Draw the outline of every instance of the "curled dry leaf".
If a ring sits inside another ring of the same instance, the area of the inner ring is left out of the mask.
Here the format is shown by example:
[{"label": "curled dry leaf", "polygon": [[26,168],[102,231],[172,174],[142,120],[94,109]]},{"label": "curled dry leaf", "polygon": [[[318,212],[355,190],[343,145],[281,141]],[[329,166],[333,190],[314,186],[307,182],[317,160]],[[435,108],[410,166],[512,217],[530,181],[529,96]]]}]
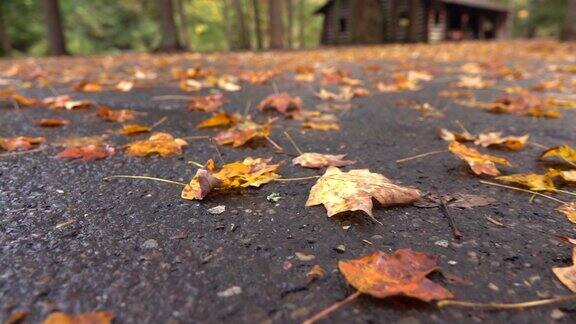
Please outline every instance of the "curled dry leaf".
[{"label": "curled dry leaf", "polygon": [[76,147],[68,147],[59,153],[54,157],[62,159],[80,159],[85,162],[97,160],[106,158],[115,154],[115,148],[107,146],[87,145],[88,146]]},{"label": "curled dry leaf", "polygon": [[120,131],[123,135],[133,135],[150,132],[151,128],[149,127],[137,124],[127,124],[129,125],[124,125]]},{"label": "curled dry leaf", "polygon": [[352,170],[348,172],[343,172],[339,169],[335,167],[329,167],[324,175],[318,179],[317,183],[312,188],[305,206],[313,206],[322,204],[326,207],[328,216],[330,217],[341,212],[361,210],[373,218],[372,209],[373,205],[372,198],[374,198],[384,206],[400,204],[410,204],[420,198],[420,192],[416,189],[404,187],[395,184],[390,180],[381,174],[373,173],[366,169],[356,170]]},{"label": "curled dry leaf", "polygon": [[367,256],[358,259],[346,261],[339,261],[338,266],[340,271],[345,277],[347,282],[362,293],[378,298],[384,298],[392,296],[407,296],[427,302],[454,298],[452,293],[440,285],[433,282],[427,276],[438,269],[436,256],[413,251],[409,249],[400,249],[389,255],[381,251],[377,251]]},{"label": "curled dry leaf", "polygon": [[458,157],[468,163],[474,173],[478,175],[485,174],[492,176],[500,176],[500,171],[496,168],[495,163],[502,164],[502,165],[511,166],[511,165],[506,159],[485,154],[481,154],[476,150],[472,148],[469,148],[464,145],[457,142],[451,142],[449,146],[449,150]]},{"label": "curled dry leaf", "polygon": [[136,116],[135,112],[131,110],[127,109],[113,110],[106,106],[100,106],[97,115],[102,118],[108,121],[115,122],[125,122],[131,120],[133,120]]},{"label": "curled dry leaf", "polygon": [[249,157],[241,161],[226,164],[220,169],[217,168],[213,160],[209,160],[204,167],[199,169],[188,185],[185,186],[181,194],[182,199],[195,200],[202,200],[207,194],[216,189],[221,190],[228,190],[252,186],[257,187],[280,177],[275,171],[279,168],[279,164],[269,164],[270,159],[253,158]]},{"label": "curled dry leaf", "polygon": [[576,224],[576,202],[570,202],[564,204],[557,208],[557,210],[565,215],[569,221],[575,224]]},{"label": "curled dry leaf", "polygon": [[74,90],[80,92],[98,92],[102,91],[103,87],[101,83],[97,81],[82,81],[74,86]]},{"label": "curled dry leaf", "polygon": [[558,157],[569,163],[575,164],[576,162],[576,150],[570,146],[568,145],[563,145],[551,148],[550,148],[546,150],[541,154],[540,158],[543,159],[553,157]]},{"label": "curled dry leaf", "polygon": [[525,186],[534,191],[556,191],[556,188],[552,179],[547,175],[540,175],[538,174],[530,173],[528,174],[516,174],[505,176],[500,176],[495,178],[498,180],[518,184]]},{"label": "curled dry leaf", "polygon": [[35,137],[17,136],[19,137],[7,138],[0,137],[0,148],[1,148],[7,151],[24,150],[29,150],[34,148],[45,141],[45,137]]},{"label": "curled dry leaf", "polygon": [[302,110],[302,100],[298,97],[293,97],[286,93],[280,93],[276,94],[270,95],[261,101],[257,108],[259,111],[263,111],[267,109],[273,109],[287,116],[292,116]]},{"label": "curled dry leaf", "polygon": [[446,141],[450,142],[454,141],[461,142],[467,142],[474,141],[477,137],[473,135],[466,131],[465,131],[461,133],[454,132],[444,128],[440,128],[439,130],[439,134],[440,138]]},{"label": "curled dry leaf", "polygon": [[225,102],[224,97],[222,93],[215,93],[210,95],[202,96],[196,96],[192,98],[188,106],[188,110],[198,110],[208,112],[216,111],[222,107]]},{"label": "curled dry leaf", "polygon": [[92,312],[78,314],[69,314],[61,312],[53,312],[41,323],[46,324],[111,324],[114,317],[113,313],[106,311],[96,311]]},{"label": "curled dry leaf", "polygon": [[132,156],[139,156],[141,157],[153,154],[158,154],[163,157],[167,157],[182,154],[182,146],[186,146],[187,142],[180,138],[174,138],[171,134],[159,132],[151,135],[149,139],[134,142],[126,145],[126,154]]},{"label": "curled dry leaf", "polygon": [[554,169],[549,169],[549,170],[546,174],[547,176],[552,177],[559,177],[563,179],[565,181],[572,182],[576,182],[576,170],[565,171]]},{"label": "curled dry leaf", "polygon": [[270,134],[270,127],[274,120],[270,120],[265,124],[259,124],[249,120],[245,120],[229,129],[221,132],[217,134],[214,138],[217,144],[221,145],[232,144],[233,147],[239,147],[254,139],[261,138],[267,138]]},{"label": "curled dry leaf", "polygon": [[67,120],[55,118],[41,118],[36,124],[37,126],[42,127],[58,127],[65,126],[69,124],[69,121]]},{"label": "curled dry leaf", "polygon": [[329,166],[340,167],[351,165],[355,163],[355,161],[349,160],[344,160],[345,154],[338,155],[334,155],[315,153],[304,153],[299,156],[293,159],[292,161],[294,165],[301,165],[302,167],[311,168],[315,169]]},{"label": "curled dry leaf", "polygon": [[197,128],[207,128],[233,125],[237,123],[241,120],[241,116],[237,114],[229,114],[224,112],[215,115],[201,122],[197,126]]},{"label": "curled dry leaf", "polygon": [[573,262],[572,266],[564,267],[556,267],[552,269],[553,272],[560,281],[572,292],[576,293],[576,248],[573,248],[572,258]]},{"label": "curled dry leaf", "polygon": [[42,100],[42,103],[48,106],[53,109],[63,109],[70,110],[79,109],[83,109],[92,107],[92,102],[88,100],[72,100],[71,96],[65,95],[60,95],[62,96],[49,97]]},{"label": "curled dry leaf", "polygon": [[483,133],[479,134],[477,140],[475,140],[474,144],[484,147],[495,146],[503,146],[511,150],[519,150],[525,147],[529,137],[529,135],[517,136],[509,136],[503,137],[501,132],[491,132],[487,133]]}]

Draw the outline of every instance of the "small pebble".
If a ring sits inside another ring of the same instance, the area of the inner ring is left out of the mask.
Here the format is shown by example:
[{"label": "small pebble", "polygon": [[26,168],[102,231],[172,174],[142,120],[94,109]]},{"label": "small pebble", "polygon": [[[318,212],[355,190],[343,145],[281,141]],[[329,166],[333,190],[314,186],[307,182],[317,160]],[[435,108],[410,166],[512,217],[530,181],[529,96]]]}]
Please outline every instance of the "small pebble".
[{"label": "small pebble", "polygon": [[550,317],[553,319],[558,320],[564,317],[565,315],[566,314],[559,309],[553,309],[550,313]]},{"label": "small pebble", "polygon": [[488,286],[491,290],[498,291],[500,290],[498,286],[493,283],[489,283]]},{"label": "small pebble", "polygon": [[342,244],[338,246],[333,249],[339,253],[344,253],[346,250],[345,245]]},{"label": "small pebble", "polygon": [[217,293],[217,296],[223,298],[231,297],[242,293],[242,288],[238,286],[234,286],[222,291]]},{"label": "small pebble", "polygon": [[311,261],[315,259],[315,256],[310,254],[310,255],[305,254],[300,252],[296,252],[295,254],[297,258],[301,261],[308,262],[306,261]]},{"label": "small pebble", "polygon": [[144,249],[154,249],[158,247],[158,242],[155,240],[153,239],[149,239],[147,240],[140,246]]},{"label": "small pebble", "polygon": [[216,215],[221,214],[225,211],[226,207],[223,205],[218,205],[220,206],[216,206],[209,209],[208,210],[209,213],[212,214]]},{"label": "small pebble", "polygon": [[446,240],[439,240],[434,243],[434,244],[442,247],[447,248],[449,246],[449,242]]}]

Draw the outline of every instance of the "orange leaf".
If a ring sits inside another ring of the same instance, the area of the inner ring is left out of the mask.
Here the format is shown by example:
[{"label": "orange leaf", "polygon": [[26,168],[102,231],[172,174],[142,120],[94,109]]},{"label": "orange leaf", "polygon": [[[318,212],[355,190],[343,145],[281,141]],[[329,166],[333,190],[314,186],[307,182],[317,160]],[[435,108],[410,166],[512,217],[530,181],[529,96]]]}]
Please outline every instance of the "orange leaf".
[{"label": "orange leaf", "polygon": [[42,143],[45,141],[45,137],[30,137],[20,136],[18,137],[8,138],[4,138],[0,137],[0,148],[1,148],[7,151],[24,150],[29,150]]},{"label": "orange leaf", "polygon": [[237,123],[241,118],[241,116],[237,114],[219,113],[201,122],[197,126],[197,128],[209,128],[213,127],[233,125]]},{"label": "orange leaf", "polygon": [[98,112],[97,111],[98,116],[108,121],[117,122],[123,122],[131,120],[136,117],[135,113],[131,110],[125,109],[116,110],[112,110],[106,106],[100,106]]},{"label": "orange leaf", "polygon": [[115,149],[111,147],[107,146],[105,147],[93,145],[86,145],[88,146],[76,147],[71,147],[67,148],[55,156],[56,158],[65,159],[80,159],[85,162],[97,160],[106,158],[115,154]]},{"label": "orange leaf", "polygon": [[233,147],[239,147],[254,139],[259,138],[267,138],[270,134],[270,124],[273,122],[271,121],[263,125],[247,120],[227,130],[221,132],[214,137],[214,140],[220,145],[232,144]]},{"label": "orange leaf", "polygon": [[49,315],[43,322],[43,324],[110,324],[114,318],[114,316],[111,312],[103,311],[96,311],[92,312],[78,314],[69,314],[61,312],[54,312]]},{"label": "orange leaf", "polygon": [[102,91],[103,87],[102,86],[99,82],[95,81],[82,81],[74,86],[74,90],[76,91],[83,92],[98,92]]},{"label": "orange leaf", "polygon": [[51,118],[44,118],[39,120],[36,124],[37,126],[44,127],[58,127],[65,126],[69,124],[69,121],[63,119]]},{"label": "orange leaf", "polygon": [[506,159],[485,154],[481,154],[476,150],[472,148],[469,148],[464,145],[455,141],[450,143],[449,148],[450,152],[451,152],[461,159],[467,162],[470,166],[473,172],[478,175],[485,174],[493,176],[497,176],[500,175],[500,171],[496,168],[495,163],[502,164],[502,165],[511,166],[511,165]]},{"label": "orange leaf", "polygon": [[400,249],[389,255],[379,250],[363,258],[347,261],[339,261],[338,266],[348,283],[361,292],[379,298],[383,298],[391,296],[407,296],[428,302],[435,300],[452,299],[453,295],[450,291],[428,279],[427,275],[438,269],[437,262],[437,257],[424,253],[416,252],[409,249]]},{"label": "orange leaf", "polygon": [[145,126],[144,126],[137,124],[127,124],[129,125],[124,125],[121,130],[120,130],[122,134],[127,135],[133,135],[150,132],[152,128]]},{"label": "orange leaf", "polygon": [[158,132],[151,135],[149,139],[134,142],[127,145],[126,154],[132,156],[139,156],[141,157],[153,154],[158,154],[163,157],[167,157],[182,154],[182,146],[186,146],[187,142],[185,140],[178,138],[174,138],[171,134]]},{"label": "orange leaf", "polygon": [[198,96],[192,97],[191,101],[188,106],[188,110],[197,110],[204,111],[208,112],[215,111],[221,108],[225,101],[222,93],[217,93],[204,96]]}]

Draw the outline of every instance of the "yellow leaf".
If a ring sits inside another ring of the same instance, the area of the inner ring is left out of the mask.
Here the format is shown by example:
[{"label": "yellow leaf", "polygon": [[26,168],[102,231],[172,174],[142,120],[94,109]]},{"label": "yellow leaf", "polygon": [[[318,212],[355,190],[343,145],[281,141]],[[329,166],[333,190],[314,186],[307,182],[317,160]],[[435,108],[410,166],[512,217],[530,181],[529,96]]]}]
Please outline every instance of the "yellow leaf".
[{"label": "yellow leaf", "polygon": [[511,166],[511,165],[506,159],[485,154],[481,154],[476,150],[472,148],[469,148],[464,145],[454,141],[450,143],[449,148],[450,151],[461,159],[467,162],[470,166],[473,172],[478,175],[485,174],[492,176],[496,176],[500,175],[500,171],[496,168],[495,163],[502,164],[502,165]]},{"label": "yellow leaf", "polygon": [[142,133],[146,133],[151,131],[151,127],[144,126],[137,124],[127,124],[129,125],[124,125],[121,130],[120,130],[122,134],[127,135],[133,135]]},{"label": "yellow leaf", "polygon": [[306,206],[313,206],[322,204],[326,207],[328,216],[330,217],[341,212],[362,210],[372,218],[373,197],[384,206],[399,204],[409,204],[419,199],[420,193],[418,190],[397,185],[381,174],[373,173],[366,169],[343,172],[336,167],[329,167],[326,172],[311,189]]},{"label": "yellow leaf", "polygon": [[234,125],[240,120],[240,116],[236,114],[219,113],[201,122],[197,126],[197,128],[208,128],[221,126]]},{"label": "yellow leaf", "polygon": [[553,272],[560,281],[571,291],[576,293],[576,248],[573,248],[572,258],[573,262],[572,266],[565,267],[556,267],[552,269]]},{"label": "yellow leaf", "polygon": [[551,177],[555,177],[559,176],[560,177],[564,180],[570,182],[576,182],[576,170],[565,171],[553,169],[550,169],[547,173],[547,175]]},{"label": "yellow leaf", "polygon": [[43,324],[108,324],[112,323],[114,316],[111,312],[103,311],[96,311],[92,312],[78,314],[69,314],[61,312],[54,312],[49,315],[43,322]]},{"label": "yellow leaf", "polygon": [[355,163],[355,161],[348,160],[344,160],[345,154],[338,155],[334,155],[315,153],[304,153],[299,156],[293,159],[292,161],[294,165],[300,165],[307,168],[320,168],[330,166],[340,167],[350,165]]},{"label": "yellow leaf", "polygon": [[576,202],[571,202],[561,205],[557,210],[559,211],[566,215],[567,219],[571,222],[576,224]]},{"label": "yellow leaf", "polygon": [[576,150],[571,147],[568,145],[563,145],[555,147],[545,150],[540,157],[541,158],[559,157],[567,162],[572,164],[576,164]]},{"label": "yellow leaf", "polygon": [[496,177],[497,180],[519,184],[527,187],[531,190],[536,191],[556,191],[556,188],[551,178],[547,175],[542,175],[536,174],[530,173],[532,174],[517,174],[505,176]]},{"label": "yellow leaf", "polygon": [[171,134],[159,132],[152,134],[148,140],[142,140],[131,143],[126,146],[126,154],[132,156],[139,156],[141,157],[153,154],[158,154],[164,157],[182,154],[182,146],[186,146],[187,142],[185,140],[178,138],[174,138]]},{"label": "yellow leaf", "polygon": [[502,137],[502,132],[491,132],[487,133],[482,133],[478,135],[478,139],[473,143],[484,147],[503,145],[505,147],[511,150],[517,150],[522,149],[526,145],[529,135],[519,136],[510,136]]},{"label": "yellow leaf", "polygon": [[446,141],[451,142],[453,141],[464,142],[474,141],[477,137],[471,134],[467,131],[460,133],[450,131],[444,128],[440,128],[439,130],[439,134],[440,138]]}]

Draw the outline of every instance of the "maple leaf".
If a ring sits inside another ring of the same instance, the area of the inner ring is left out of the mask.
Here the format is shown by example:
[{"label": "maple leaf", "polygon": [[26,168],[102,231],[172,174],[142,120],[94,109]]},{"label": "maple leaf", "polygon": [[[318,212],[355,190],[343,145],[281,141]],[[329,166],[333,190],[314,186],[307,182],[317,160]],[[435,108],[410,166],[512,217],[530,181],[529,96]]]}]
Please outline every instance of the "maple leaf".
[{"label": "maple leaf", "polygon": [[7,138],[0,137],[0,148],[1,148],[7,151],[24,150],[29,150],[46,141],[44,137],[35,137],[17,136],[19,137]]},{"label": "maple leaf", "polygon": [[270,125],[275,120],[271,120],[264,124],[259,124],[249,120],[246,120],[242,122],[227,130],[221,132],[217,134],[214,138],[217,144],[221,145],[232,144],[233,147],[239,147],[254,139],[259,138],[267,138],[270,134]]},{"label": "maple leaf", "polygon": [[126,145],[126,154],[132,156],[139,156],[141,157],[153,154],[158,154],[163,157],[167,157],[182,154],[182,146],[186,146],[187,142],[180,138],[174,138],[171,134],[159,132],[151,135],[149,139],[134,142]]},{"label": "maple leaf", "polygon": [[46,324],[111,324],[114,316],[111,312],[105,311],[96,311],[92,312],[78,314],[69,314],[61,312],[53,312],[41,323]]},{"label": "maple leaf", "polygon": [[106,106],[100,106],[97,115],[102,118],[108,121],[117,122],[123,122],[131,120],[135,118],[136,114],[132,110],[124,109],[116,110],[112,110]]},{"label": "maple leaf", "polygon": [[495,163],[502,164],[502,165],[511,166],[511,165],[506,159],[485,154],[481,154],[476,150],[472,148],[469,148],[464,145],[454,141],[449,144],[449,151],[468,163],[474,173],[478,175],[485,174],[492,176],[500,176],[500,171],[496,168]]},{"label": "maple leaf", "polygon": [[74,86],[73,90],[80,92],[98,92],[102,91],[103,87],[102,84],[96,81],[82,81]]},{"label": "maple leaf", "polygon": [[565,215],[569,221],[575,224],[576,224],[576,202],[569,202],[564,204],[557,208],[557,210]]},{"label": "maple leaf", "polygon": [[69,124],[69,121],[63,119],[51,118],[41,118],[36,124],[37,126],[42,127],[58,127],[65,126]]},{"label": "maple leaf", "polygon": [[502,181],[509,182],[519,184],[527,187],[531,190],[538,191],[556,191],[556,188],[551,178],[547,175],[542,175],[531,173],[527,174],[516,174],[505,176],[501,176],[494,178]]},{"label": "maple leaf", "polygon": [[182,198],[190,200],[201,200],[210,192],[215,189],[222,190],[227,190],[252,186],[257,187],[280,177],[275,171],[279,168],[279,164],[268,164],[272,159],[253,158],[249,157],[242,161],[225,164],[222,168],[218,170],[213,160],[209,160],[204,167],[199,169],[188,185],[185,186],[181,194]]},{"label": "maple leaf", "polygon": [[360,292],[378,298],[384,298],[392,296],[407,296],[427,302],[435,300],[453,299],[453,294],[442,286],[431,281],[427,276],[438,269],[436,256],[413,251],[409,249],[400,249],[389,255],[380,250],[359,259],[338,262],[339,271],[344,275],[347,282]]},{"label": "maple leaf", "polygon": [[541,159],[553,157],[558,157],[569,163],[573,165],[576,164],[576,150],[568,145],[560,145],[562,146],[553,147],[546,150],[542,153],[540,157]]},{"label": "maple leaf", "polygon": [[233,125],[239,122],[242,117],[238,114],[230,114],[223,112],[211,117],[201,122],[197,126],[197,128],[209,128],[213,127]]},{"label": "maple leaf", "polygon": [[477,138],[476,137],[467,131],[463,131],[462,133],[453,132],[448,130],[444,128],[440,128],[439,130],[439,134],[440,138],[446,141],[450,142],[454,141],[463,142],[468,142],[473,141]]},{"label": "maple leaf", "polygon": [[62,159],[80,159],[85,162],[97,160],[106,158],[115,154],[115,148],[107,146],[87,145],[88,146],[76,147],[68,147],[59,153],[54,157]]},{"label": "maple leaf", "polygon": [[286,93],[281,93],[277,94],[270,95],[261,101],[257,108],[259,111],[263,111],[266,109],[273,109],[287,116],[291,116],[298,112],[302,110],[302,100],[298,97],[293,97]]},{"label": "maple leaf", "polygon": [[523,148],[526,144],[530,135],[516,136],[509,136],[503,137],[501,132],[490,132],[488,133],[483,133],[479,134],[477,140],[473,143],[482,147],[497,146],[501,145],[511,150],[518,150]]},{"label": "maple leaf", "polygon": [[124,125],[120,131],[122,134],[127,135],[133,135],[150,132],[151,128],[149,127],[137,124],[126,124],[128,125]]},{"label": "maple leaf", "polygon": [[373,218],[372,209],[373,205],[372,198],[374,198],[384,206],[400,204],[410,204],[420,198],[420,192],[416,189],[404,187],[395,184],[383,175],[375,173],[371,173],[368,169],[354,170],[347,172],[343,172],[336,167],[331,166],[326,171],[324,175],[318,179],[317,183],[312,188],[305,206],[313,206],[322,204],[326,207],[328,216],[330,217],[341,212],[361,210]]},{"label": "maple leaf", "polygon": [[307,168],[311,168],[315,169],[330,166],[339,167],[351,165],[355,163],[355,161],[349,160],[344,160],[345,154],[338,155],[334,155],[315,153],[304,153],[299,156],[293,159],[292,161],[294,165],[300,165]]},{"label": "maple leaf", "polygon": [[576,293],[576,248],[573,248],[572,256],[573,264],[567,267],[554,267],[552,270],[556,276],[569,290]]},{"label": "maple leaf", "polygon": [[225,102],[224,97],[222,93],[215,93],[210,95],[202,96],[196,96],[192,98],[188,106],[188,110],[198,110],[202,111],[209,112],[215,111],[221,108],[221,107]]}]

